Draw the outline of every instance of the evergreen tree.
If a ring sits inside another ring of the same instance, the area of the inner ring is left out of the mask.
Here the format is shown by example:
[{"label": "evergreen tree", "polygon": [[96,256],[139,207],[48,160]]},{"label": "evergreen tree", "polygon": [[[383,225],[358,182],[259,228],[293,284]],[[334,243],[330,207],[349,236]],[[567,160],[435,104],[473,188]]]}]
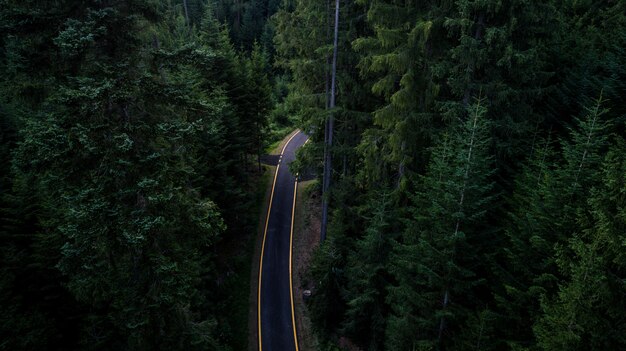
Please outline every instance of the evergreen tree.
[{"label": "evergreen tree", "polygon": [[481,295],[477,293],[480,284],[484,284],[483,279],[475,272],[476,262],[485,255],[477,244],[485,240],[481,222],[491,198],[492,183],[489,177],[493,174],[492,159],[489,154],[490,140],[488,135],[489,125],[485,118],[484,100],[479,100],[471,106],[468,120],[459,122],[433,151],[426,175],[420,178],[417,193],[413,196],[411,210],[414,217],[408,225],[406,232],[396,246],[392,260],[391,271],[398,283],[390,287],[389,302],[393,311],[387,330],[387,349],[462,349],[462,341],[459,337],[475,306],[480,306]]},{"label": "evergreen tree", "polygon": [[470,103],[470,97],[480,90],[490,103],[488,117],[492,122],[496,162],[499,172],[509,172],[515,168],[509,160],[527,155],[532,146],[529,142],[535,126],[543,121],[534,107],[535,103],[545,92],[551,72],[547,70],[546,47],[552,45],[560,28],[554,2],[541,2],[509,1],[505,2],[461,0],[455,2],[454,9],[443,23],[450,37],[456,39],[435,71],[443,73],[439,78],[445,80],[446,84],[442,86],[442,99],[441,112],[443,116],[455,116]]},{"label": "evergreen tree", "polygon": [[392,200],[392,194],[379,193],[374,196],[360,214],[369,224],[363,236],[356,241],[354,251],[350,252],[346,266],[346,276],[350,278],[345,290],[345,299],[347,308],[343,330],[359,344],[370,350],[379,350],[383,348],[385,326],[388,312],[388,307],[385,302],[387,294],[386,290],[390,283],[390,276],[388,272],[389,256],[391,249],[391,244],[394,237],[389,221],[397,216],[389,211]]},{"label": "evergreen tree", "polygon": [[[437,2],[425,2],[419,3],[387,1],[372,1],[367,8],[367,24],[375,30],[370,36],[357,38],[353,43],[354,49],[361,53],[361,61],[359,65],[363,74],[373,80],[371,87],[372,92],[384,97],[384,104],[378,106],[373,114],[375,127],[365,131],[361,151],[365,158],[364,181],[376,183],[392,182],[396,186],[401,185],[405,179],[406,173],[422,170],[425,159],[425,149],[440,126],[433,114],[434,102],[440,88],[432,79],[432,63],[429,59],[444,42],[432,17],[438,10]],[[367,2],[361,1],[364,6]]]},{"label": "evergreen tree", "polygon": [[565,280],[559,287],[558,295],[553,299],[546,298],[542,302],[543,315],[534,328],[540,347],[546,350],[590,350],[623,349],[626,344],[626,339],[623,334],[625,324],[622,312],[625,308],[623,296],[626,265],[624,258],[624,235],[626,227],[626,161],[624,157],[626,150],[626,145],[620,139],[607,155],[603,163],[601,183],[592,189],[588,202],[589,209],[578,211],[577,221],[582,230],[575,232],[564,246],[568,247],[557,251],[557,262]]},{"label": "evergreen tree", "polygon": [[[29,210],[18,207],[32,202],[37,218],[26,240],[16,236],[6,245],[7,267],[14,267],[18,261],[32,262],[19,281],[15,269],[2,271],[2,294],[10,301],[7,312],[27,308],[20,300],[27,287],[38,293],[23,296],[37,302],[27,319],[5,319],[7,325],[32,326],[32,334],[6,345],[30,345],[59,342],[70,348],[80,339],[84,348],[148,349],[163,348],[223,348],[224,335],[218,336],[215,302],[224,297],[215,292],[214,246],[226,223],[237,223],[235,208],[249,205],[249,198],[243,191],[246,153],[259,151],[247,138],[258,140],[261,134],[248,135],[240,123],[263,123],[265,108],[258,104],[245,110],[240,86],[247,86],[250,96],[264,79],[261,64],[239,67],[239,60],[208,8],[201,26],[194,26],[192,2],[155,4],[145,1],[128,3],[87,3],[79,8],[62,2],[42,9],[39,4],[29,2],[3,7],[3,71],[21,87],[15,90],[6,79],[1,90],[11,109],[28,101],[27,108],[15,108],[19,123],[18,146],[12,158],[16,170],[11,185],[17,197],[9,206],[18,224],[28,219]],[[56,57],[58,65],[38,65],[39,61]],[[233,207],[218,209],[212,198]],[[51,19],[54,25],[28,26]],[[230,146],[234,153],[215,152]],[[236,194],[235,201],[224,199],[231,194]],[[223,80],[227,73],[235,78]],[[68,329],[53,329],[66,324]]]},{"label": "evergreen tree", "polygon": [[626,93],[626,1],[542,1],[254,0],[0,1],[0,163],[0,281],[0,349],[241,349],[244,345],[232,313],[231,274],[241,257],[226,257],[222,250],[254,230],[253,208],[259,156],[276,129],[296,125],[311,138],[293,166],[316,169],[327,208],[328,236],[313,258],[310,313],[323,345],[345,338],[362,349],[517,350],[624,349],[623,297],[624,167],[624,97]]},{"label": "evergreen tree", "polygon": [[269,67],[268,58],[266,52],[262,51],[261,46],[255,43],[252,53],[248,61],[249,79],[248,87],[253,91],[248,95],[248,100],[251,106],[251,115],[250,122],[253,126],[253,131],[250,135],[250,147],[249,152],[257,155],[257,159],[260,167],[260,159],[264,137],[268,126],[268,116],[274,104],[271,87],[268,75]]},{"label": "evergreen tree", "polygon": [[513,204],[515,210],[511,215],[510,227],[507,231],[511,241],[509,252],[511,267],[505,274],[503,281],[509,298],[505,298],[502,302],[505,313],[517,320],[507,327],[516,332],[511,334],[511,343],[527,346],[534,342],[530,329],[539,315],[539,301],[542,296],[552,296],[556,291],[557,285],[562,278],[557,269],[555,245],[563,245],[570,239],[571,233],[576,231],[576,214],[587,207],[586,202],[592,188],[598,185],[600,178],[601,155],[607,150],[610,123],[606,119],[607,110],[602,107],[603,101],[600,96],[587,111],[586,117],[575,120],[577,125],[570,129],[571,141],[562,141],[560,156],[555,155],[548,143],[536,155],[519,180]]}]

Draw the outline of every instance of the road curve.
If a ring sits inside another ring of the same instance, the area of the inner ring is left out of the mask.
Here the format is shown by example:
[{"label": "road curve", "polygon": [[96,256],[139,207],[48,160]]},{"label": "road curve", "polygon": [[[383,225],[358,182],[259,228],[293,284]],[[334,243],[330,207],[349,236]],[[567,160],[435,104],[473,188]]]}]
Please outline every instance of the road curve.
[{"label": "road curve", "polygon": [[257,305],[258,341],[260,351],[298,351],[297,336],[293,306],[293,301],[291,275],[291,255],[293,220],[293,213],[295,209],[296,177],[290,173],[288,165],[295,159],[295,151],[306,142],[308,137],[298,130],[291,135],[283,149],[274,177],[268,212],[265,224],[259,270],[259,281]]}]

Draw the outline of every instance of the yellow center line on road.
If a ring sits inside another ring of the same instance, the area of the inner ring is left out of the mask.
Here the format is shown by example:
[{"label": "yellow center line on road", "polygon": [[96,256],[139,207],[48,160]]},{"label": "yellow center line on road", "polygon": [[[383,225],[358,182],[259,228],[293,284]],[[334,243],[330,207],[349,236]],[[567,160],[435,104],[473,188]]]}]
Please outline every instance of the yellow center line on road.
[{"label": "yellow center line on road", "polygon": [[292,209],[292,213],[290,233],[289,258],[289,283],[290,291],[291,313],[295,350],[299,351],[296,326],[295,317],[294,300],[293,293],[292,270],[292,263],[293,241],[294,221],[295,217],[296,205],[297,190],[298,182],[298,174],[296,174],[296,179],[294,183],[294,193]]},{"label": "yellow center line on road", "polygon": [[[262,249],[260,257],[259,272],[258,286],[257,297],[257,314],[258,336],[258,346],[260,351],[262,351],[261,317],[261,290],[262,274],[264,251],[268,227],[274,193],[277,178],[280,165],[280,160],[276,168],[271,191],[267,214],[264,231],[262,245]],[[290,142],[299,132],[299,130],[296,130],[287,141],[283,147],[280,154],[281,160],[286,148]],[[297,342],[296,347],[297,349]]]}]

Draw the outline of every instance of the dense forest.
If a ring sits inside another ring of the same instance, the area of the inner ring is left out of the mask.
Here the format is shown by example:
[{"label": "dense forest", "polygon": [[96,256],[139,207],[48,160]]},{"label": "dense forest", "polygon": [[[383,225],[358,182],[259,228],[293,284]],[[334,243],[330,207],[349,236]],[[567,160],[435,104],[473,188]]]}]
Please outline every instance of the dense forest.
[{"label": "dense forest", "polygon": [[231,284],[228,269],[235,258],[220,255],[220,244],[241,238],[241,232],[255,232],[258,213],[253,206],[259,174],[255,159],[263,147],[274,96],[269,76],[271,69],[268,56],[257,43],[241,51],[232,43],[227,26],[217,20],[209,3],[198,1],[4,1],[0,9],[0,71],[1,162],[0,235],[1,264],[0,277],[0,350],[64,349],[139,350],[242,349],[248,340],[232,322]]},{"label": "dense forest", "polygon": [[626,2],[619,0],[453,0],[431,1],[399,0],[0,0],[0,350],[242,350],[248,348],[248,286],[241,286],[239,268],[246,280],[250,270],[247,256],[233,255],[231,247],[254,239],[259,214],[258,193],[266,189],[259,159],[267,147],[296,126],[307,133],[311,141],[299,151],[294,170],[315,169],[326,213],[323,218],[321,240],[309,271],[312,297],[306,302],[321,349],[400,350],[626,350]]},{"label": "dense forest", "polygon": [[[330,186],[324,195],[329,204],[328,232],[311,268],[314,293],[310,307],[316,329],[328,345],[347,339],[361,350],[624,350],[626,346],[626,147],[624,126],[626,86],[626,3],[622,1],[366,0],[347,1],[289,0],[275,16],[276,63],[289,72],[292,80],[285,104],[313,138],[299,156],[321,169],[330,157]],[[333,74],[333,28],[337,23],[336,106],[330,109],[329,81]]]}]

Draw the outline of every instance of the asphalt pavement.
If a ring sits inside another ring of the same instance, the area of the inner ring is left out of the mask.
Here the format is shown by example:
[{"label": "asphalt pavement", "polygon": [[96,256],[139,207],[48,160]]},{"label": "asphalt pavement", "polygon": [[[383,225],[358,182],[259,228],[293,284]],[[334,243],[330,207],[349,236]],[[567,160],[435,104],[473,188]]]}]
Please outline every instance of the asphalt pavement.
[{"label": "asphalt pavement", "polygon": [[290,263],[292,218],[293,217],[296,177],[290,173],[288,165],[295,159],[295,151],[306,142],[308,137],[303,133],[298,131],[287,142],[280,157],[271,195],[269,216],[266,220],[266,229],[264,233],[260,273],[258,308],[258,318],[260,335],[259,340],[260,350],[267,351],[297,351],[297,337],[294,329],[289,267]]}]

